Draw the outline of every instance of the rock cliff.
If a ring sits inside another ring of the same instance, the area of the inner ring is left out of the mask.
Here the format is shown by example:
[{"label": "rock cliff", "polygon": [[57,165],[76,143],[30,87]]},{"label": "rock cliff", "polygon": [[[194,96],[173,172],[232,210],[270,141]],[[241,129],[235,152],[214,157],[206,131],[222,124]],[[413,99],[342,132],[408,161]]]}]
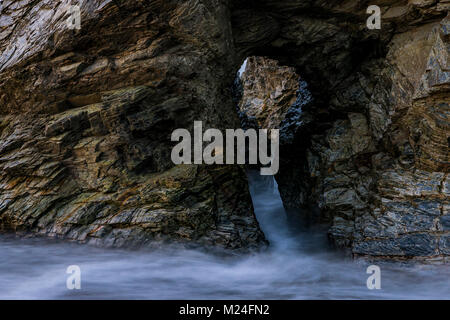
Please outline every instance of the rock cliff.
[{"label": "rock cliff", "polygon": [[[259,127],[281,128],[281,170],[276,177],[285,206],[291,216],[308,221],[330,223],[329,237],[337,246],[350,248],[354,255],[381,256],[385,258],[429,260],[445,261],[448,254],[448,213],[449,130],[448,105],[450,100],[448,58],[450,45],[448,41],[449,17],[440,17],[438,11],[448,12],[448,3],[420,4],[416,2],[385,10],[383,28],[391,34],[371,34],[360,40],[353,31],[344,32],[341,28],[332,29],[336,22],[328,25],[321,19],[303,18],[299,26],[288,25],[280,31],[280,37],[267,46],[280,46],[283,50],[273,55],[274,48],[257,51],[266,57],[251,57],[242,78],[243,92],[239,106],[241,111],[254,118]],[[434,21],[408,20],[411,10],[438,16]],[[407,21],[398,21],[388,12],[397,13]],[[353,41],[361,41],[353,48],[349,45]],[[292,45],[293,39],[302,45]],[[297,86],[292,79],[299,79]],[[340,37],[343,43],[336,43]]]},{"label": "rock cliff", "polygon": [[[296,76],[281,79],[269,78],[264,88],[256,88],[254,82],[243,83],[247,89],[273,91],[273,95],[264,96],[254,117],[261,126],[279,126],[282,134],[281,168],[277,178],[285,205],[292,213],[304,208],[314,220],[330,222],[330,238],[339,246],[349,247],[355,255],[424,259],[444,261],[449,255],[449,171],[450,1],[398,0],[370,1],[382,8],[382,30],[367,30],[367,1],[331,1],[135,0],[78,0],[81,10],[81,30],[69,30],[66,25],[68,0],[58,1],[43,0],[23,1],[4,0],[0,17],[0,225],[3,230],[46,235],[109,246],[141,246],[166,241],[237,248],[257,248],[266,242],[254,216],[244,171],[239,166],[174,166],[170,160],[171,132],[178,127],[192,129],[194,120],[203,121],[207,127],[222,129],[239,127],[231,90],[236,72],[246,57],[261,56],[274,60],[302,78],[300,83]],[[242,102],[242,108],[249,110],[248,102]],[[269,62],[264,68],[275,68]]]},{"label": "rock cliff", "polygon": [[1,178],[0,197],[0,220],[2,229],[25,233],[29,232],[106,246],[135,247],[175,241],[230,248],[255,248],[266,242],[254,215],[245,175],[242,168],[233,166],[213,167],[197,165],[175,167],[171,160],[171,132],[178,128],[192,128],[195,120],[203,120],[206,126],[217,128],[233,128],[240,126],[231,101],[229,83],[233,77],[232,33],[227,22],[228,13],[225,6],[212,3],[168,1],[81,1],[81,30],[67,28],[67,1],[43,1],[4,1],[1,18],[0,99],[1,124],[0,161]]}]

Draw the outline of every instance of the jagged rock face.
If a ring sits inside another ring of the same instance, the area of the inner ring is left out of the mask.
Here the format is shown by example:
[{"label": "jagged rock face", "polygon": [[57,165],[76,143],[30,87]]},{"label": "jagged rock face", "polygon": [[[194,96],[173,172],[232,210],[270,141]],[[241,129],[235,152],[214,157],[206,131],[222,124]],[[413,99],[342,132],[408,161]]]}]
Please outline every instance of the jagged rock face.
[{"label": "jagged rock face", "polygon": [[81,1],[81,30],[69,30],[66,26],[65,6],[70,1],[4,1],[1,18],[0,99],[1,124],[0,157],[1,182],[0,197],[0,219],[2,229],[41,234],[107,246],[146,246],[164,241],[191,243],[229,248],[256,248],[266,243],[255,218],[244,172],[240,167],[174,166],[170,157],[172,145],[170,133],[177,128],[192,128],[194,120],[204,121],[204,125],[216,128],[234,128],[240,125],[231,98],[229,83],[233,77],[233,52],[231,31],[226,23],[228,14],[224,6],[211,3],[168,1]]},{"label": "jagged rock face", "polygon": [[[174,166],[170,160],[170,134],[176,128],[192,128],[194,120],[203,120],[206,127],[225,129],[239,126],[230,88],[241,63],[247,56],[265,56],[295,70],[308,84],[307,90],[313,98],[286,111],[284,121],[279,117],[268,125],[279,125],[286,134],[282,141],[280,173],[277,178],[286,208],[318,205],[318,218],[332,222],[330,235],[337,245],[351,247],[354,254],[444,260],[449,251],[448,208],[448,49],[449,1],[373,1],[383,8],[382,30],[367,30],[365,21],[367,5],[362,1],[236,1],[228,0],[81,1],[82,30],[67,30],[63,6],[70,1],[33,1],[4,1],[0,21],[0,168],[1,172],[0,205],[1,225],[3,229],[31,232],[111,246],[144,245],[160,240],[217,245],[230,248],[257,247],[265,242],[254,215],[243,169],[233,166]],[[303,83],[298,83],[300,95],[309,96]]]},{"label": "jagged rock face", "polygon": [[242,89],[242,98],[239,102],[238,109],[249,117],[253,118],[260,128],[279,128],[281,122],[285,117],[286,113],[290,107],[296,100],[296,92],[298,88],[298,84],[299,76],[295,73],[295,69],[291,67],[287,67],[278,65],[277,61],[260,57],[249,57],[246,64],[246,68],[241,77]]},{"label": "jagged rock face", "polygon": [[[267,91],[256,84],[245,84],[245,81],[264,81],[276,72],[263,69],[270,57],[278,59],[281,65],[295,66],[295,71],[309,82],[300,82],[300,87],[283,93],[289,101],[296,90],[297,100],[280,115],[273,116],[281,131],[281,167],[277,179],[284,204],[289,213],[318,222],[327,222],[331,224],[329,236],[339,246],[350,247],[354,254],[386,257],[426,259],[444,261],[448,255],[448,193],[449,135],[448,103],[450,99],[448,72],[448,18],[443,19],[448,10],[448,3],[412,3],[408,5],[398,2],[399,6],[384,14],[383,29],[387,33],[375,35],[368,32],[358,39],[358,32],[347,30],[336,23],[337,17],[323,19],[300,15],[273,22],[272,28],[279,30],[279,36],[266,41],[266,48],[254,50],[251,54],[261,53],[267,57],[255,59],[261,66],[247,64],[246,73],[260,75],[249,79],[243,76],[244,91],[241,105],[268,95]],[[263,115],[258,124],[270,126],[271,111],[257,112],[258,104],[253,102],[249,115]],[[238,14],[251,20],[252,15],[247,12]],[[350,7],[335,7],[339,11],[347,11]],[[254,34],[248,34],[245,42],[250,42]],[[246,92],[245,87],[260,89]],[[287,67],[283,66],[279,72],[284,73]],[[271,1],[270,8],[278,8]],[[275,104],[272,111],[280,110]],[[273,80],[281,84],[276,75]]]}]

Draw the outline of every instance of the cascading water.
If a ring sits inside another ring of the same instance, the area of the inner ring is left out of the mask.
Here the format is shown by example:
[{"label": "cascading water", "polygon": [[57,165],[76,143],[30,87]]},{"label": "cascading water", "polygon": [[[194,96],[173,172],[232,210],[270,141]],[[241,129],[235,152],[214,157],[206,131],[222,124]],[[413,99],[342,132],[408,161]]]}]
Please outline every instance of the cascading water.
[{"label": "cascading water", "polygon": [[[243,257],[223,257],[198,251],[167,248],[151,252],[131,252],[120,250],[107,250],[85,246],[58,243],[41,240],[20,240],[2,236],[0,240],[0,299],[187,299],[372,299],[376,298],[393,299],[450,299],[449,285],[450,271],[447,266],[406,265],[395,263],[378,264],[381,268],[381,290],[369,290],[366,285],[368,262],[352,260],[327,248],[324,233],[290,230],[277,188],[273,178],[262,177],[257,174],[249,174],[250,186],[256,213],[261,227],[272,244],[267,251]],[[67,290],[66,285],[66,268],[71,265],[78,265],[81,269],[81,290]]]}]

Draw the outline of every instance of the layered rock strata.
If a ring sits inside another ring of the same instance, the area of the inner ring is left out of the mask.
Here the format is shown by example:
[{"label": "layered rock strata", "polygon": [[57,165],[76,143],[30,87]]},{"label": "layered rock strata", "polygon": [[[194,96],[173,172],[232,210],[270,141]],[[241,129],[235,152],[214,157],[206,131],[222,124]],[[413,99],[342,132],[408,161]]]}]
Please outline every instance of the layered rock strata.
[{"label": "layered rock strata", "polygon": [[[339,246],[349,247],[355,255],[446,261],[448,257],[448,242],[449,82],[449,1],[371,1],[382,9],[382,30],[368,30],[366,24],[366,1],[315,1],[151,0],[107,0],[79,1],[81,12],[81,30],[69,30],[66,22],[68,1],[22,1],[4,0],[0,18],[0,217],[2,229],[47,235],[111,246],[139,246],[164,241],[215,245],[228,248],[251,248],[266,243],[254,216],[244,171],[236,166],[174,166],[170,159],[172,131],[177,128],[192,129],[194,120],[203,121],[205,126],[221,129],[239,127],[230,89],[240,65],[248,56],[264,56],[290,68],[302,77],[292,108],[282,110],[283,118],[268,117],[264,125],[279,125],[282,131],[281,170],[277,178],[285,205],[292,213],[306,207],[312,219],[330,223],[330,238]],[[278,103],[276,94],[264,103]],[[267,109],[261,114],[254,114],[261,119],[270,114]]]},{"label": "layered rock strata", "polygon": [[[303,225],[307,221],[329,223],[329,237],[338,247],[348,247],[353,254],[386,258],[446,261],[448,254],[448,208],[449,204],[448,179],[450,123],[447,110],[450,99],[448,64],[449,44],[448,40],[449,18],[439,18],[410,26],[400,23],[385,13],[385,31],[392,27],[390,34],[371,35],[356,47],[348,51],[344,47],[352,41],[352,34],[313,19],[303,18],[301,27],[287,26],[280,31],[281,36],[269,45],[284,48],[285,52],[275,55],[267,54],[276,49],[256,51],[266,55],[252,59],[242,77],[243,97],[239,105],[240,109],[256,119],[260,127],[278,127],[281,131],[281,170],[276,177],[285,206],[291,216],[299,216]],[[447,14],[446,3],[424,4],[415,3],[387,11],[396,12],[407,20],[412,11],[417,10],[438,16],[441,11]],[[291,73],[301,75],[298,88],[289,88],[278,97],[278,101],[285,101],[281,106],[266,98],[275,96],[283,86],[282,78],[289,79],[284,65],[297,67]],[[302,38],[302,34],[313,34],[320,24],[324,27],[315,39]],[[292,46],[293,39],[305,46],[310,52]],[[268,64],[281,66],[278,70],[266,68]],[[340,52],[331,54],[334,60],[321,52]],[[274,83],[268,88],[266,78],[270,78]],[[326,69],[328,61],[336,67]],[[321,55],[320,59],[313,59],[314,54]],[[298,98],[291,103],[294,92]],[[343,44],[335,43],[339,37]],[[322,48],[316,50],[312,43]],[[320,34],[325,38],[319,43]],[[329,73],[337,68],[338,73]]]},{"label": "layered rock strata", "polygon": [[205,127],[234,128],[240,126],[231,99],[228,79],[232,79],[234,61],[231,31],[226,23],[228,14],[226,7],[196,2],[162,1],[81,1],[81,30],[69,30],[66,22],[68,1],[4,1],[1,18],[0,137],[0,225],[3,230],[37,234],[112,247],[139,247],[168,242],[178,242],[235,249],[260,247],[265,241],[255,217],[244,171],[238,166],[207,167],[203,165],[174,166],[171,160],[171,133],[178,128],[192,129],[194,121],[203,121]]}]

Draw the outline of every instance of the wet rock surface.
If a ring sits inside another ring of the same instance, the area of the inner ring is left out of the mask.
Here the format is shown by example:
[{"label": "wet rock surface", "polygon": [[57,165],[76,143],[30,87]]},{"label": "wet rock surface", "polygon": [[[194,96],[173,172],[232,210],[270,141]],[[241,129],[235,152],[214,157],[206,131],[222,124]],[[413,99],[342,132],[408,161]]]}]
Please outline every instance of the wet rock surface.
[{"label": "wet rock surface", "polygon": [[279,128],[282,120],[286,118],[286,114],[297,98],[295,93],[298,87],[298,81],[299,77],[295,72],[295,68],[280,66],[277,61],[261,57],[249,57],[246,61],[246,69],[240,78],[242,89],[242,97],[239,102],[238,109],[248,117],[254,119],[258,127],[263,128]]},{"label": "wet rock surface", "polygon": [[[362,1],[265,1],[252,2],[208,0],[170,1],[81,1],[81,30],[69,30],[66,25],[68,1],[19,1],[5,0],[0,17],[0,220],[2,230],[39,234],[112,246],[142,246],[162,240],[222,246],[228,248],[252,248],[266,244],[254,215],[244,172],[240,167],[174,166],[170,159],[171,148],[170,133],[177,128],[192,129],[194,120],[203,121],[206,127],[222,129],[240,127],[231,90],[236,72],[246,57],[259,56],[274,60],[302,77],[303,83],[295,77],[269,76],[263,89],[251,82],[242,84],[251,91],[265,90],[261,112],[254,113],[257,125],[281,127],[281,164],[277,179],[285,207],[291,212],[306,211],[312,220],[330,223],[330,238],[339,246],[348,247],[357,255],[443,260],[448,259],[449,249],[448,210],[449,118],[449,36],[449,1],[373,1],[382,8],[382,30],[366,29],[367,7]],[[254,76],[265,77],[255,68]],[[286,81],[278,90],[277,80]]]},{"label": "wet rock surface", "polygon": [[204,125],[216,128],[234,128],[240,125],[232,103],[229,84],[233,77],[233,64],[231,31],[225,22],[228,16],[225,5],[192,1],[81,1],[81,30],[69,30],[66,25],[68,1],[4,1],[1,18],[0,137],[0,226],[5,231],[13,231],[23,234],[38,234],[110,247],[138,247],[156,245],[162,242],[176,242],[233,249],[257,248],[266,244],[255,217],[244,171],[238,166],[207,167],[200,165],[174,166],[171,160],[171,132],[178,128],[192,129],[195,120],[204,121]]},{"label": "wet rock surface", "polygon": [[[297,101],[283,109],[288,111],[274,117],[277,124],[280,117],[281,163],[277,179],[285,207],[291,215],[308,221],[328,223],[330,239],[339,247],[348,247],[353,254],[387,258],[427,260],[445,262],[448,255],[448,190],[445,186],[448,172],[449,154],[448,138],[450,133],[447,108],[450,97],[448,77],[448,21],[446,3],[414,3],[387,10],[383,25],[384,34],[366,34],[367,38],[357,39],[359,34],[336,25],[336,21],[310,17],[291,17],[290,24],[279,22],[280,36],[270,44],[281,48],[279,54],[267,55],[267,50],[258,51],[265,55],[262,59],[277,59],[280,66],[295,66],[295,72],[301,76],[299,87],[284,94],[289,98],[296,92]],[[247,65],[247,74],[264,73],[264,61],[261,66]],[[244,89],[243,102],[258,96],[256,91],[249,92],[246,98]],[[411,25],[412,12],[420,12],[422,16]],[[258,123],[271,126],[271,119],[262,119]],[[275,73],[266,71],[266,75],[259,75],[259,81]],[[349,49],[342,45],[354,42],[355,47]],[[259,96],[268,96],[264,87]],[[270,110],[262,115],[270,117]],[[299,26],[293,21],[303,21]],[[256,109],[249,114],[259,114]],[[404,21],[396,20],[400,15]]]}]

